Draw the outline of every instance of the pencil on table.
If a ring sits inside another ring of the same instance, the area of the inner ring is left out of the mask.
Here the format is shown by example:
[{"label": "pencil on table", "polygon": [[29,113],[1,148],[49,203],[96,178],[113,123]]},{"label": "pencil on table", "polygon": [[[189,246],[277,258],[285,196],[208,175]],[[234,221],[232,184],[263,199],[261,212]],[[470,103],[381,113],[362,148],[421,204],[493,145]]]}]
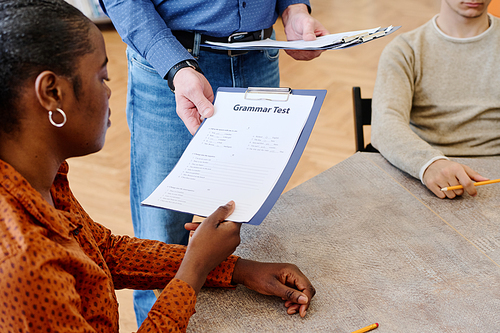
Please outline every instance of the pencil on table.
[{"label": "pencil on table", "polygon": [[364,333],[372,330],[377,328],[379,325],[378,323],[374,323],[374,324],[367,326],[363,328],[357,330],[351,333]]},{"label": "pencil on table", "polygon": [[[492,180],[476,182],[475,181],[474,186],[486,185],[489,184],[496,183],[500,182],[500,179],[494,179],[496,180]],[[441,188],[441,191],[450,191],[454,190],[463,189],[463,186],[461,185],[455,185],[457,186],[453,186]]]}]

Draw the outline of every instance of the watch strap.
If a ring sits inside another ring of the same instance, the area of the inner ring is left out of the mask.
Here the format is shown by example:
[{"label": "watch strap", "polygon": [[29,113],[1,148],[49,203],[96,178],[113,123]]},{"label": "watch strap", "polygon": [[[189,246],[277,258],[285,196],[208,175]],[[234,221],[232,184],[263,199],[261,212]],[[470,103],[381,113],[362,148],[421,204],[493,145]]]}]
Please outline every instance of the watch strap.
[{"label": "watch strap", "polygon": [[198,64],[195,60],[183,60],[172,67],[168,72],[166,76],[167,81],[168,85],[172,92],[175,92],[175,88],[173,82],[173,80],[175,76],[179,70],[188,67],[190,67],[194,69],[200,73],[203,74]]}]

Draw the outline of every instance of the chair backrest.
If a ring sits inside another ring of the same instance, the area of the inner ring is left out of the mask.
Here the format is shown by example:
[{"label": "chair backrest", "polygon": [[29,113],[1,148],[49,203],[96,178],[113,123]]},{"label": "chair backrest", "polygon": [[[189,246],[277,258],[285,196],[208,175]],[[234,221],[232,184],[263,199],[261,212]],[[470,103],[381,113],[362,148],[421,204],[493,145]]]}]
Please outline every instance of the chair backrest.
[{"label": "chair backrest", "polygon": [[371,116],[372,110],[371,108],[372,100],[368,98],[361,98],[361,91],[360,87],[353,87],[352,92],[353,102],[355,135],[356,151],[367,152],[379,152],[370,144],[365,146],[364,139],[364,130],[362,126],[371,125]]}]

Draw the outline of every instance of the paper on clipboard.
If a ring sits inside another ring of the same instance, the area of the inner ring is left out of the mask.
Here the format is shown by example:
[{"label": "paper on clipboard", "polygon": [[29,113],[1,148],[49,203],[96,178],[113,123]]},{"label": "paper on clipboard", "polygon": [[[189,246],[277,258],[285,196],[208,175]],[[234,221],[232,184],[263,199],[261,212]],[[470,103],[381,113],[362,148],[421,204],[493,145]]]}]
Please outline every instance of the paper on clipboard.
[{"label": "paper on clipboard", "polygon": [[377,38],[383,37],[401,28],[390,26],[386,28],[377,28],[331,34],[318,37],[313,41],[295,40],[297,41],[278,41],[269,39],[247,42],[224,43],[207,41],[203,46],[216,49],[231,50],[253,50],[276,49],[312,50],[317,50],[340,49],[364,43]]},{"label": "paper on clipboard", "polygon": [[[190,213],[201,216],[208,216],[220,206],[233,199],[236,204],[235,212],[227,219],[237,222],[248,222],[259,225],[272,207],[286,185],[304,148],[324,97],[327,91],[312,91],[316,93],[296,93],[288,91],[286,100],[270,99],[266,92],[248,94],[246,89],[228,88],[218,90],[215,103],[215,114],[203,123],[173,170],[143,204]],[[266,98],[254,98],[262,95]]]}]

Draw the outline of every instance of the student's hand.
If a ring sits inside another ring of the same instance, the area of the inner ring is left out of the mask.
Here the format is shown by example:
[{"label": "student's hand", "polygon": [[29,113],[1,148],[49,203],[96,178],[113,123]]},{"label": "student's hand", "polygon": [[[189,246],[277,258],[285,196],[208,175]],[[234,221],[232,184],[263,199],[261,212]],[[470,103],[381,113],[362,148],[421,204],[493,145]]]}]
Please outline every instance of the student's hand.
[{"label": "student's hand", "polygon": [[174,77],[173,82],[175,89],[176,112],[192,135],[194,134],[202,122],[203,118],[207,118],[212,116],[214,111],[214,107],[212,103],[214,99],[214,96],[212,88],[205,76],[192,68],[187,67],[178,71]]},{"label": "student's hand", "polygon": [[[437,160],[430,165],[424,173],[423,180],[429,190],[431,190],[434,194],[440,198],[450,198],[450,199],[463,194],[465,189],[469,195],[474,196],[478,194],[472,180],[477,181],[484,181],[489,179],[484,177],[469,167],[449,160],[441,159],[442,160]],[[464,189],[442,192],[441,188],[447,187],[456,185],[462,185]]]},{"label": "student's hand", "polygon": [[193,235],[189,243],[183,260],[176,275],[177,278],[187,283],[198,293],[205,281],[208,274],[231,254],[232,254],[240,242],[240,233],[241,223],[237,223],[224,221],[234,211],[235,205],[233,200],[224,206],[220,207],[199,225]]},{"label": "student's hand", "polygon": [[285,301],[285,307],[287,307],[287,313],[291,315],[299,312],[300,316],[304,317],[309,306],[310,302],[316,291],[305,275],[294,264],[278,263],[263,263],[239,258],[236,263],[232,282],[235,284],[242,284],[251,289],[265,295],[272,295],[280,297]]},{"label": "student's hand", "polygon": [[[308,7],[304,4],[295,4],[287,7],[282,14],[282,19],[286,36],[288,41],[297,40],[311,41],[316,39],[316,37],[327,35],[330,33],[325,29],[322,24],[311,16],[308,11]],[[324,50],[304,51],[306,50],[285,50],[286,53],[296,60],[310,60],[319,56]]]}]

